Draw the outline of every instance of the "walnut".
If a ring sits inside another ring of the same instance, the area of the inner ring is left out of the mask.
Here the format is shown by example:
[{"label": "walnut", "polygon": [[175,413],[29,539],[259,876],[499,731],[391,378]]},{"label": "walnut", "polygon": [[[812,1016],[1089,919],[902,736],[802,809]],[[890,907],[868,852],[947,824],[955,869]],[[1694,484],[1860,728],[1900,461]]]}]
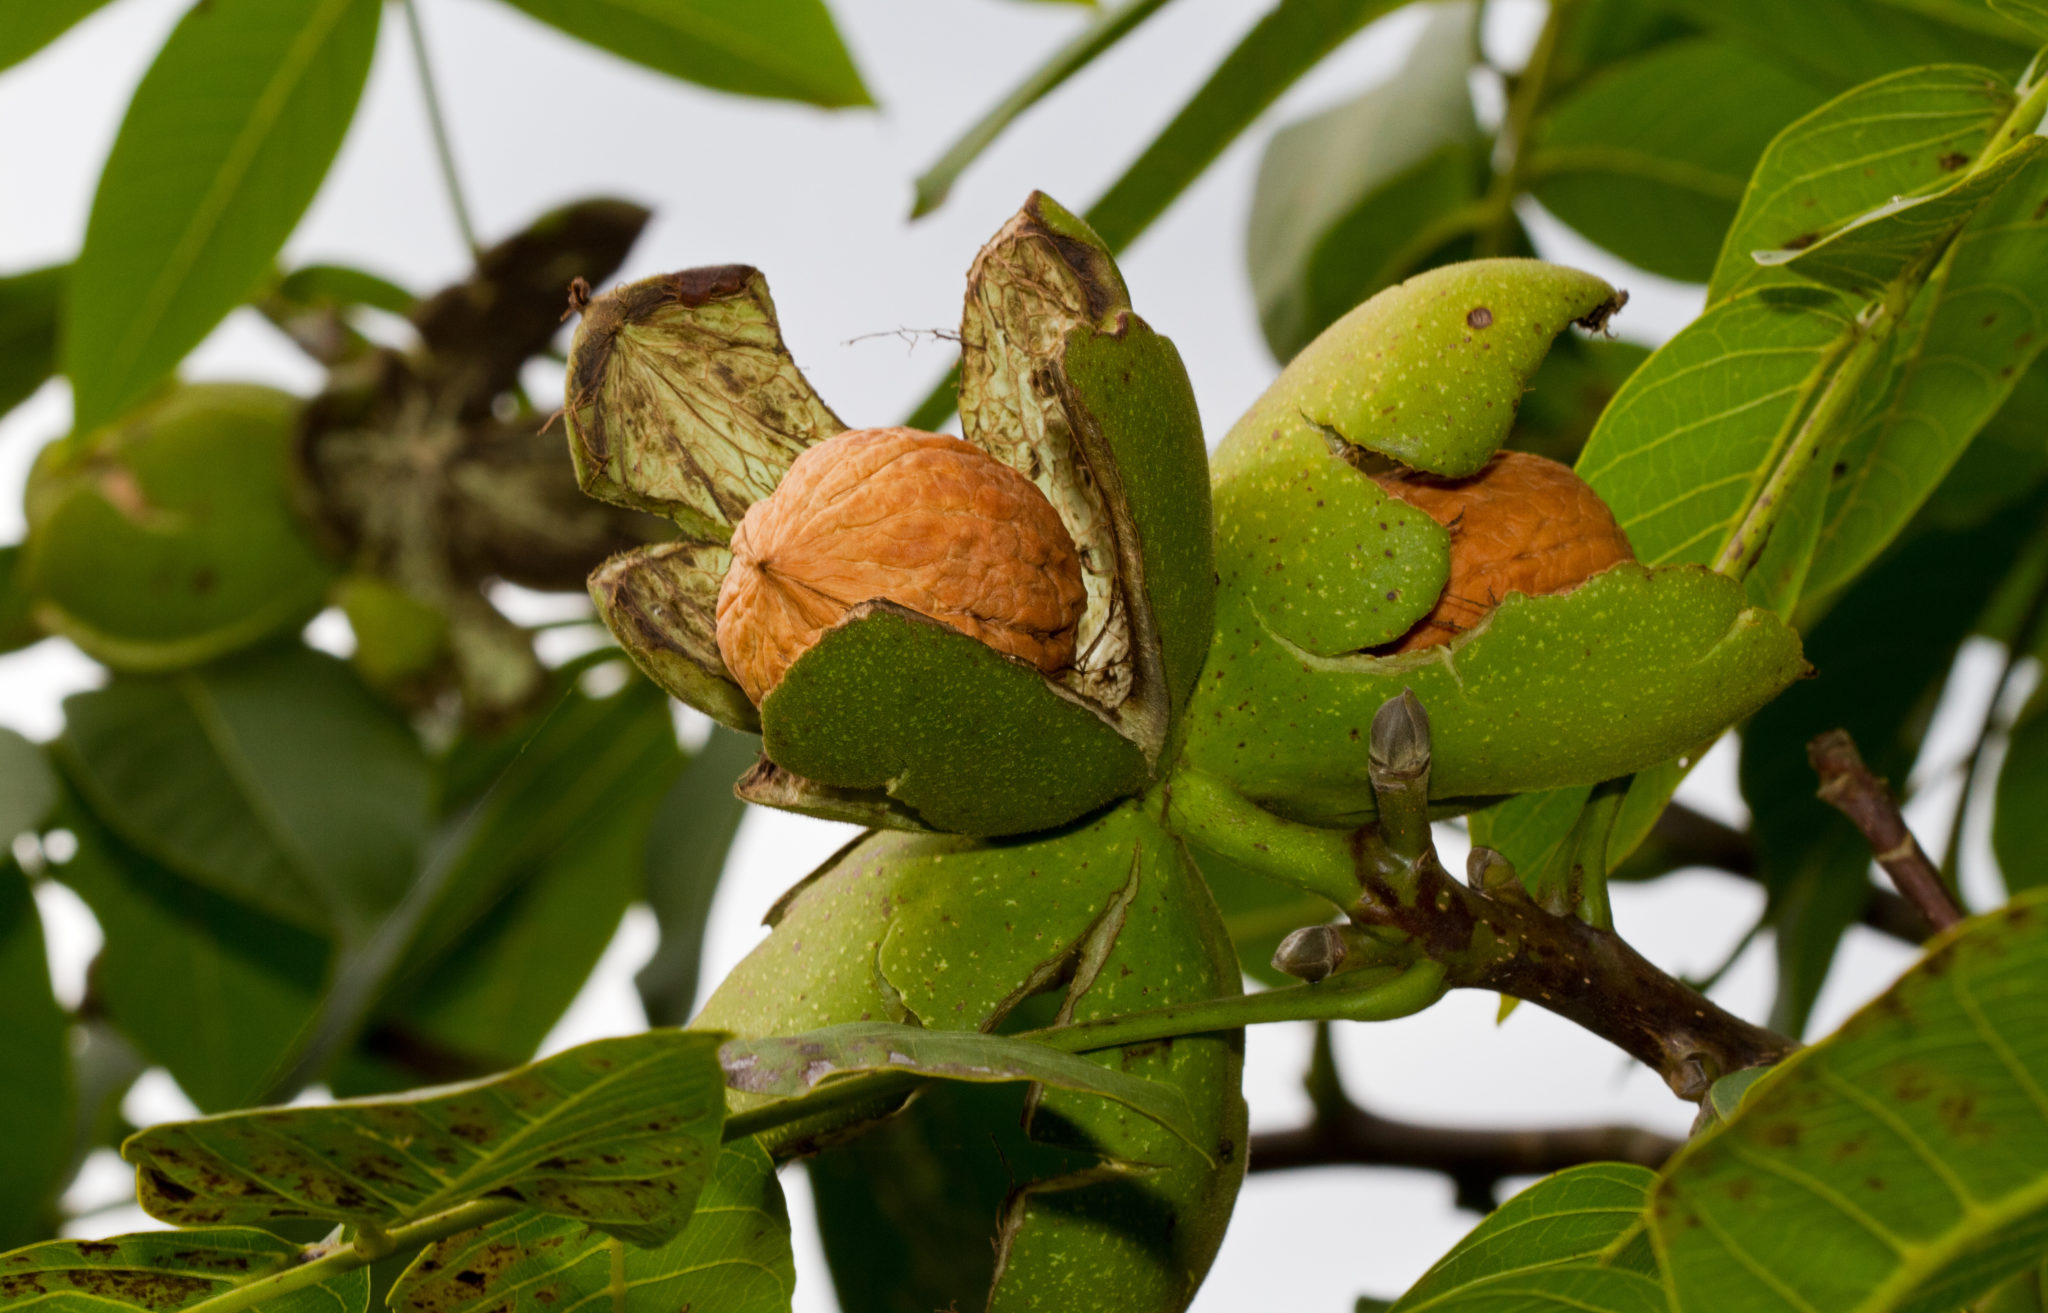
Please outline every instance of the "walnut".
[{"label": "walnut", "polygon": [[716,639],[724,663],[757,706],[780,681],[789,666],[858,603],[882,598],[917,611],[1051,674],[1074,663],[1076,629],[1085,604],[1080,562],[1069,532],[1048,499],[1025,477],[975,446],[951,437],[902,428],[849,431],[810,447],[797,457],[772,494],[750,506],[732,534],[733,563],[717,595]]},{"label": "walnut", "polygon": [[1469,478],[1447,480],[1407,471],[1372,476],[1390,494],[1422,510],[1450,532],[1450,577],[1434,609],[1390,648],[1405,653],[1447,642],[1481,621],[1511,592],[1537,596],[1566,592],[1610,566],[1635,559],[1628,540],[1603,500],[1566,466],[1533,454],[1504,450]]}]

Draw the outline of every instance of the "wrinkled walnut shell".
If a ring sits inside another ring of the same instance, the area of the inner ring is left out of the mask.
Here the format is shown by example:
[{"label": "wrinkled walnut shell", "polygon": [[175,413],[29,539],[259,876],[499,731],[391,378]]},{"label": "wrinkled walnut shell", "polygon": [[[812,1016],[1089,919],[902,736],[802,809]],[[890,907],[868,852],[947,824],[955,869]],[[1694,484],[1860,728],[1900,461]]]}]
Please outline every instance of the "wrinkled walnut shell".
[{"label": "wrinkled walnut shell", "polygon": [[758,706],[792,663],[860,602],[884,598],[929,616],[1050,674],[1072,664],[1085,599],[1080,564],[1071,536],[1052,505],[1030,481],[987,453],[959,439],[899,427],[847,432],[804,450],[771,495],[751,505],[732,533],[733,561],[717,600],[716,636],[721,657],[742,688]]},{"label": "wrinkled walnut shell", "polygon": [[1425,512],[1450,533],[1449,580],[1434,609],[1390,648],[1405,653],[1446,642],[1480,622],[1511,592],[1537,596],[1566,592],[1612,565],[1636,559],[1624,533],[1600,497],[1565,465],[1526,452],[1502,451],[1476,474],[1452,481],[1403,470],[1372,476],[1389,494]]}]

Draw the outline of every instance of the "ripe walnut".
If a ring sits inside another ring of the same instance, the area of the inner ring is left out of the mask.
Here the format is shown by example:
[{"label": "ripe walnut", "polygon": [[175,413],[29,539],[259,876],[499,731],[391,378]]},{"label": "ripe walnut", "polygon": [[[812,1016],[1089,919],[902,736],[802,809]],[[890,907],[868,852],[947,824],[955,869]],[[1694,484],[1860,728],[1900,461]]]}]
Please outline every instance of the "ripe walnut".
[{"label": "ripe walnut", "polygon": [[882,598],[931,617],[1049,674],[1072,664],[1085,599],[1080,563],[1069,532],[1046,497],[1024,476],[966,441],[909,428],[849,431],[809,448],[797,457],[772,494],[750,506],[732,534],[733,563],[720,588],[716,609],[718,650],[735,679],[758,706],[790,666],[856,604]]},{"label": "ripe walnut", "polygon": [[1450,537],[1449,579],[1434,609],[1390,648],[1405,653],[1446,642],[1483,620],[1511,592],[1537,596],[1566,592],[1612,565],[1635,559],[1625,534],[1599,496],[1565,465],[1527,453],[1503,450],[1475,475],[1450,481],[1407,471],[1372,476],[1389,494],[1419,508],[1448,530]]}]

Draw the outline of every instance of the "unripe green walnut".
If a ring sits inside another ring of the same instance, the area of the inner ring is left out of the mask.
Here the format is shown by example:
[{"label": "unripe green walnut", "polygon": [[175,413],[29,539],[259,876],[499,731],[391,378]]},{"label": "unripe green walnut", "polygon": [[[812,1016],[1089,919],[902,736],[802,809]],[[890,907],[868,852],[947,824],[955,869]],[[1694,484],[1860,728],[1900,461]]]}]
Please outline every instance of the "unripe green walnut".
[{"label": "unripe green walnut", "polygon": [[717,596],[717,643],[725,664],[757,706],[790,666],[860,603],[882,598],[906,606],[1052,675],[1072,665],[1085,596],[1081,568],[1071,535],[1044,494],[1016,471],[963,440],[904,428],[848,431],[804,451],[771,495],[753,504],[732,532],[733,561]]}]

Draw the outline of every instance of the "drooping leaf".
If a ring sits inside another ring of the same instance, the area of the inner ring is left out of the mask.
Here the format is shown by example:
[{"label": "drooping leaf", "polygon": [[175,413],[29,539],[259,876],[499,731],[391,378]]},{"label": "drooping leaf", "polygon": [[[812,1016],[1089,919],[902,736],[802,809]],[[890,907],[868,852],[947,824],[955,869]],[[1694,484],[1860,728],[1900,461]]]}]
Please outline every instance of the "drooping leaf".
[{"label": "drooping leaf", "polygon": [[1603,71],[1556,104],[1538,123],[1525,167],[1532,192],[1545,207],[1605,249],[1650,272],[1694,282],[1707,279],[1756,161],[1781,128],[1820,104],[1825,96],[1809,82],[1728,42],[1698,38],[1663,44]]},{"label": "drooping leaf", "polygon": [[1746,288],[1788,281],[1788,271],[1754,261],[1753,252],[1805,249],[1830,231],[1895,200],[1952,185],[1962,169],[1974,161],[2015,105],[2013,91],[1993,72],[1963,65],[1907,69],[1854,88],[1786,127],[1763,153],[1716,262],[1710,286],[1710,304],[1720,303]]},{"label": "drooping leaf", "polygon": [[1483,216],[1475,206],[1484,184],[1487,143],[1474,116],[1468,80],[1476,49],[1476,6],[1464,0],[1438,5],[1397,75],[1356,99],[1284,128],[1268,143],[1256,184],[1247,237],[1251,280],[1268,346],[1283,363],[1352,306],[1422,268],[1470,253],[1472,231]]},{"label": "drooping leaf", "polygon": [[827,107],[867,106],[874,103],[822,0],[505,0],[509,4],[582,40],[665,74],[719,90],[757,96],[796,100]]},{"label": "drooping leaf", "polygon": [[131,844],[187,877],[280,920],[314,930],[358,934],[400,898],[410,881],[426,831],[429,780],[425,762],[412,733],[362,687],[343,662],[306,649],[282,647],[171,676],[125,678],[66,700],[67,725],[56,747],[60,762],[97,811]]},{"label": "drooping leaf", "polygon": [[1672,1292],[1674,1313],[1704,1310],[1946,1310],[1958,1307],[2038,1259],[2048,1214],[2048,901],[2036,892],[1957,928],[1889,990],[1827,1039],[1794,1054],[1754,1087],[1728,1124],[1691,1142],[1667,1170],[1652,1195],[1652,1234]]},{"label": "drooping leaf", "polygon": [[685,1025],[694,1011],[706,921],[730,847],[746,809],[733,792],[734,781],[757,759],[756,742],[719,726],[661,800],[644,842],[644,896],[656,915],[662,937],[654,955],[636,976],[636,985],[652,1026]]},{"label": "drooping leaf", "polygon": [[[1021,82],[948,148],[938,161],[917,178],[911,218],[922,217],[943,205],[954,183],[1013,121],[1111,48],[1164,6],[1166,0],[1121,0],[1112,8],[1099,8],[1093,20]],[[933,424],[913,427],[935,427],[945,419],[942,415]]]},{"label": "drooping leaf", "polygon": [[328,941],[184,878],[124,843],[74,796],[58,815],[79,840],[77,853],[52,873],[76,891],[90,907],[106,938],[92,975],[96,1002],[150,1062],[164,1066],[202,1111],[246,1106],[269,1088],[319,1003],[331,950]]},{"label": "drooping leaf", "polygon": [[404,1272],[392,1290],[389,1306],[397,1313],[445,1313],[487,1306],[505,1313],[550,1313],[582,1307],[610,1308],[616,1313],[666,1313],[694,1309],[718,1313],[788,1313],[795,1282],[788,1218],[772,1162],[754,1139],[729,1144],[716,1160],[687,1229],[665,1243],[649,1248],[627,1246],[577,1222],[541,1214],[519,1214],[435,1244]]},{"label": "drooping leaf", "polygon": [[[2048,339],[2048,322],[2040,309],[2048,299],[2048,229],[2039,210],[2048,197],[2048,163],[2036,160],[1985,205],[1960,234],[1907,321],[1881,392],[1884,402],[1866,413],[1837,458],[1844,468],[1833,482],[1808,587],[1823,594],[1843,584],[1890,543],[1944,479],[1972,441],[2015,393]],[[2028,483],[2013,460],[1999,472],[2002,488],[2022,492]],[[2048,449],[2036,434],[2032,449]]]},{"label": "drooping leaf", "polygon": [[59,334],[59,312],[69,267],[58,264],[0,278],[0,417],[6,414],[35,391],[54,372]]},{"label": "drooping leaf", "polygon": [[413,1096],[237,1113],[151,1128],[128,1139],[122,1153],[137,1166],[140,1201],[155,1217],[184,1226],[308,1216],[353,1225],[404,1225],[489,1194],[644,1245],[669,1241],[687,1222],[716,1159],[724,1109],[715,1033],[657,1031],[593,1042],[499,1077]]},{"label": "drooping leaf", "polygon": [[[231,1294],[237,1288],[283,1272],[304,1260],[301,1246],[264,1231],[233,1226],[172,1232],[160,1231],[118,1236],[105,1240],[55,1240],[0,1255],[0,1309],[52,1308],[71,1313],[169,1313]],[[309,1287],[264,1298],[259,1306],[267,1313],[367,1313],[371,1286],[369,1269],[361,1266]]]},{"label": "drooping leaf", "polygon": [[17,836],[40,826],[57,802],[58,785],[42,749],[12,730],[0,728],[0,849],[4,847]]},{"label": "drooping leaf", "polygon": [[72,382],[77,427],[94,429],[145,395],[227,312],[249,296],[316,191],[350,122],[371,62],[382,5],[376,0],[215,0],[187,11],[138,87],[101,176],[81,252],[70,276],[64,308],[64,371]]},{"label": "drooping leaf", "polygon": [[1032,1082],[1110,1099],[1153,1119],[1201,1151],[1184,1097],[1173,1087],[1135,1077],[1042,1044],[970,1031],[936,1030],[885,1022],[854,1022],[787,1037],[733,1040],[719,1053],[728,1085],[743,1092],[789,1098],[809,1093],[836,1076],[893,1070],[943,1080],[978,1082]]},{"label": "drooping leaf", "polygon": [[[0,1137],[0,1251],[45,1236],[55,1214],[54,1197],[69,1166],[73,1092],[68,1016],[52,995],[42,925],[26,879],[16,863],[0,860],[0,1072],[0,1125],[7,1129]],[[6,1259],[0,1259],[0,1292],[5,1290]]]},{"label": "drooping leaf", "polygon": [[1278,0],[1164,129],[1084,216],[1113,252],[1123,249],[1153,222],[1286,89],[1363,25],[1399,6],[1400,0]]},{"label": "drooping leaf", "polygon": [[1657,1174],[1645,1168],[1621,1163],[1591,1163],[1552,1175],[1523,1190],[1490,1214],[1392,1305],[1390,1313],[1411,1313],[1446,1307],[1485,1307],[1484,1303],[1454,1303],[1459,1297],[1472,1298],[1479,1288],[1504,1276],[1596,1261],[1643,1227],[1645,1208]]}]

